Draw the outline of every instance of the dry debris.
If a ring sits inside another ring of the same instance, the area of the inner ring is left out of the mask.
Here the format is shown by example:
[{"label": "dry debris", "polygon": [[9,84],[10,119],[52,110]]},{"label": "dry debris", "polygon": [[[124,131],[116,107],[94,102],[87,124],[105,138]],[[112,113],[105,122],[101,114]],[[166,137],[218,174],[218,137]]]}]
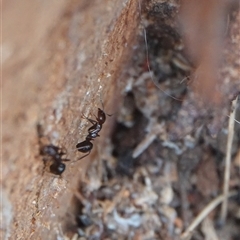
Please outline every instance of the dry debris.
[{"label": "dry debris", "polygon": [[[131,239],[135,240],[178,239],[188,226],[195,227],[184,233],[188,239],[219,239],[217,230],[214,226],[214,221],[218,218],[219,212],[216,207],[223,199],[221,192],[221,187],[223,176],[223,163],[227,134],[227,114],[223,111],[223,120],[215,124],[213,119],[215,112],[201,101],[197,103],[196,96],[189,91],[190,75],[194,68],[184,52],[185,48],[176,23],[174,19],[178,11],[178,1],[150,1],[150,4],[145,6],[147,10],[143,14],[142,25],[139,31],[139,43],[136,47],[132,65],[126,73],[127,79],[126,86],[123,92],[125,98],[117,116],[117,121],[110,146],[101,155],[101,161],[95,161],[91,166],[87,174],[86,181],[82,183],[76,197],[79,203],[79,213],[77,217],[79,239]],[[240,137],[239,133],[240,125],[237,125],[234,137],[235,145],[232,149],[231,156],[235,156],[234,164],[231,168],[231,181],[229,185],[231,189],[239,189],[239,149]],[[239,229],[235,228],[232,232],[227,232],[227,239],[237,239],[240,234]],[[229,200],[229,208],[240,208],[236,200]],[[239,221],[239,214],[229,214],[233,221]],[[199,214],[198,223],[192,220],[204,209],[204,215]],[[240,111],[238,107],[235,120],[239,122]],[[221,131],[216,131],[218,124],[223,122]],[[205,206],[213,200],[213,204],[206,211]],[[194,228],[205,218],[201,227]],[[208,218],[205,217],[214,210]],[[147,55],[145,50],[147,44]],[[237,15],[233,12],[233,17]]]}]

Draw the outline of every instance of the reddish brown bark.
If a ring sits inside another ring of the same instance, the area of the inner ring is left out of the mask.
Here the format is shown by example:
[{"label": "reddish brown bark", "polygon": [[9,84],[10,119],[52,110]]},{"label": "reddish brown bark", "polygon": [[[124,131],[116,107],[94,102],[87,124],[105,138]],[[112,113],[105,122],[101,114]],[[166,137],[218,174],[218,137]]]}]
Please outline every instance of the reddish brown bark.
[{"label": "reddish brown bark", "polygon": [[[68,151],[68,157],[73,160],[79,156],[74,150],[75,144],[83,138],[86,125],[80,131],[81,113],[96,113],[96,107],[101,107],[99,94],[101,94],[106,109],[110,112],[116,109],[119,89],[117,80],[121,74],[120,70],[128,55],[133,37],[133,33],[139,19],[138,2],[130,0],[124,4],[120,1],[68,1],[34,2],[27,0],[19,2],[15,1],[7,1],[3,7],[3,58],[4,62],[3,77],[3,122],[4,126],[3,139],[3,191],[4,223],[3,227],[4,239],[54,239],[63,236],[64,226],[69,221],[65,216],[71,213],[70,205],[78,182],[84,173],[87,166],[90,162],[90,157],[100,153],[92,152],[91,156],[73,164],[67,162],[67,168],[61,179],[43,170],[43,163],[39,153],[38,138],[35,124],[40,123],[44,129],[44,133],[50,143],[65,147]],[[100,138],[93,143],[100,146],[104,143],[107,133],[111,128],[110,119]]]}]

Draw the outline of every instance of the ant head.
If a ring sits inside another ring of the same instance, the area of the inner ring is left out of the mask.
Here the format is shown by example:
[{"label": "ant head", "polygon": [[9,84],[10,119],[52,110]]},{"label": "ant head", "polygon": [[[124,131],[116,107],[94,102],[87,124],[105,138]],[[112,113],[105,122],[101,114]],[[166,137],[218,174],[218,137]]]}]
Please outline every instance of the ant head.
[{"label": "ant head", "polygon": [[105,122],[106,118],[106,114],[105,113],[102,109],[98,108],[98,113],[97,122],[98,120],[99,124],[103,124]]}]

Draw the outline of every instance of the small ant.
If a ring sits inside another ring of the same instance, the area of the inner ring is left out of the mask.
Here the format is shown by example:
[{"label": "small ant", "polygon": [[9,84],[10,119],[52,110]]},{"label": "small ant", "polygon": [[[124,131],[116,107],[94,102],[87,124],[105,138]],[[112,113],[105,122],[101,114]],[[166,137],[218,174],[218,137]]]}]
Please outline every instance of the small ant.
[{"label": "small ant", "polygon": [[89,121],[89,122],[93,124],[93,126],[91,126],[88,130],[88,137],[93,139],[94,138],[98,137],[99,136],[98,134],[101,130],[102,129],[102,125],[103,125],[106,119],[106,115],[105,113],[102,109],[98,108],[98,117],[97,115],[96,120],[90,119],[83,115],[83,117]]},{"label": "small ant", "polygon": [[[98,108],[98,113],[95,120],[88,118],[87,117],[83,115],[83,118],[87,119],[89,122],[93,124],[88,130],[88,134],[85,140],[77,144],[76,147],[78,151],[83,153],[87,153],[86,155],[82,156],[79,160],[89,155],[93,147],[93,143],[91,141],[95,140],[93,139],[100,136],[98,134],[101,130],[104,123],[106,119],[106,114],[102,109]],[[112,115],[108,115],[107,113],[108,117]]]},{"label": "small ant", "polygon": [[[63,159],[62,156],[66,154],[62,149],[58,147],[51,144],[50,145],[46,145],[40,148],[40,154],[46,157],[49,157],[53,162],[50,166],[50,172],[57,175],[61,175],[65,170],[66,165],[61,161],[71,161],[68,159]],[[48,158],[44,158],[44,161],[48,160]]]},{"label": "small ant", "polygon": [[43,130],[41,125],[39,123],[37,126],[38,137],[39,139],[40,151],[40,155],[44,156],[43,160],[45,163],[49,160],[53,162],[52,163],[50,166],[50,172],[57,175],[61,175],[65,170],[66,165],[62,162],[65,161],[69,161],[71,160],[67,159],[61,157],[67,153],[61,148],[56,146],[55,146],[52,144],[45,145],[42,140],[44,136],[43,135]]}]

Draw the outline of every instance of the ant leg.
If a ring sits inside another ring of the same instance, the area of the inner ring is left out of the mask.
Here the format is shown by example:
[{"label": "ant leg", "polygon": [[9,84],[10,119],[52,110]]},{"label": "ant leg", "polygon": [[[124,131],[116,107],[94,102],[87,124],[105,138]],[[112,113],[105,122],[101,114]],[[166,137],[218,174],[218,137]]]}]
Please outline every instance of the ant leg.
[{"label": "ant leg", "polygon": [[72,161],[69,159],[62,159],[60,160],[65,162],[68,161]]},{"label": "ant leg", "polygon": [[72,162],[76,162],[84,158],[90,154],[91,152],[90,150],[87,154]]},{"label": "ant leg", "polygon": [[83,114],[82,113],[82,118],[87,119],[90,123],[94,124],[93,125],[97,123],[97,121],[89,118],[87,117]]},{"label": "ant leg", "polygon": [[97,120],[97,116],[94,114],[93,114],[95,117]]},{"label": "ant leg", "polygon": [[65,147],[62,147],[58,149],[60,150],[59,154],[62,155],[63,155],[67,153],[67,151]]},{"label": "ant leg", "polygon": [[40,138],[44,137],[44,131],[42,125],[39,123],[38,122],[36,126],[38,137],[39,141],[40,139]]}]

